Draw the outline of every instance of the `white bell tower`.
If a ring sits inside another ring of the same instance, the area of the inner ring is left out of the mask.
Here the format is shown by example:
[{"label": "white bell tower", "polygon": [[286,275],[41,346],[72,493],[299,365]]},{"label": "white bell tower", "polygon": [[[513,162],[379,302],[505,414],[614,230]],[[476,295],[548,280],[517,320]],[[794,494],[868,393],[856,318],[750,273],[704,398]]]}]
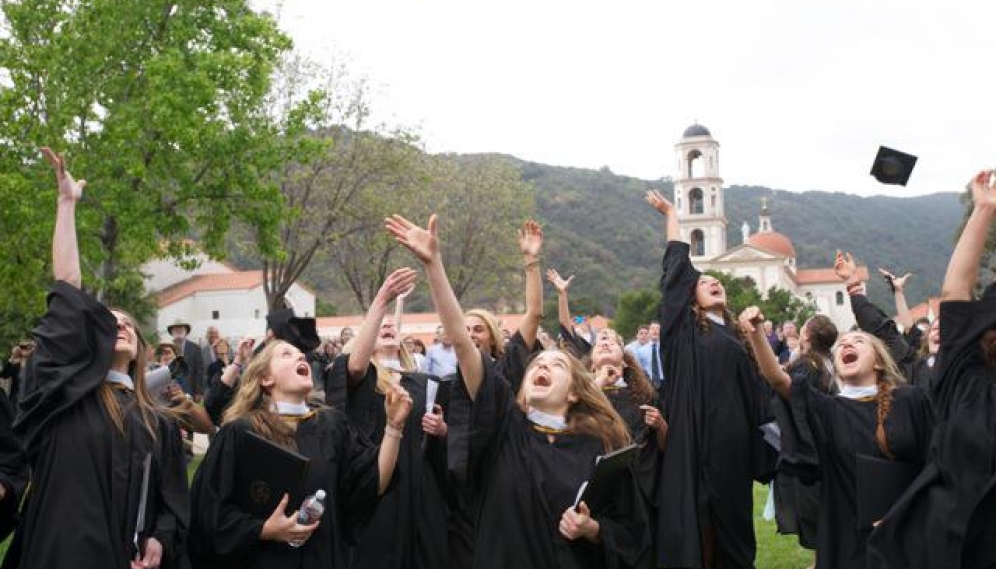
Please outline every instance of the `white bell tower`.
[{"label": "white bell tower", "polygon": [[681,139],[675,146],[678,170],[673,179],[675,206],[678,210],[682,238],[691,244],[691,255],[693,259],[705,260],[713,258],[726,252],[727,248],[726,231],[727,221],[724,210],[722,180],[719,176],[718,151],[719,143],[715,141],[707,128],[696,123],[685,130]]}]

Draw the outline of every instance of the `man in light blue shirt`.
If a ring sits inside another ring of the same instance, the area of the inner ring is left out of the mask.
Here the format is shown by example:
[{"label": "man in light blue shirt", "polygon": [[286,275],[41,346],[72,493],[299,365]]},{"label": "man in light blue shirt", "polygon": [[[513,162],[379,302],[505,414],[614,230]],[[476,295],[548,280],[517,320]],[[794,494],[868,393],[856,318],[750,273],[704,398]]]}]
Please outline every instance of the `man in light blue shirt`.
[{"label": "man in light blue shirt", "polygon": [[437,327],[437,336],[440,340],[428,349],[421,371],[430,375],[441,377],[456,373],[457,369],[457,359],[451,338],[445,332],[442,326]]},{"label": "man in light blue shirt", "polygon": [[660,352],[660,324],[654,320],[649,326],[648,340],[646,344],[640,347],[635,354],[639,363],[646,373],[652,384],[655,388],[659,389],[664,381],[663,369]]}]

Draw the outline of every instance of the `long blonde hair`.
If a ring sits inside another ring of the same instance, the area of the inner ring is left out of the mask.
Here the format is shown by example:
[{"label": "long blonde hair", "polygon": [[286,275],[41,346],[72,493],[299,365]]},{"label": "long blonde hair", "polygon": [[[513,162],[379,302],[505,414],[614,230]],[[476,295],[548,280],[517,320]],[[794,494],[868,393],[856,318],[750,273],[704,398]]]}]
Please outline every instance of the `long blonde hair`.
[{"label": "long blonde hair", "polygon": [[[569,405],[566,417],[568,427],[572,432],[594,436],[601,440],[605,453],[629,445],[631,440],[627,426],[600,388],[595,383],[590,373],[581,362],[568,351],[556,348],[547,351],[560,352],[566,356],[570,366],[571,382],[570,390],[579,400]],[[525,391],[521,387],[517,397],[518,406],[525,412],[529,409]],[[526,370],[527,375],[536,363],[535,357]]]},{"label": "long blonde hair", "polygon": [[243,374],[237,391],[229,408],[224,412],[223,425],[242,418],[248,419],[251,430],[268,440],[290,449],[296,449],[293,428],[280,419],[279,415],[270,410],[273,402],[270,396],[263,388],[260,382],[269,376],[271,362],[277,349],[288,342],[278,340],[270,340],[262,351],[251,359]]},{"label": "long blonde hair", "polygon": [[[158,438],[158,415],[156,411],[156,405],[147,387],[145,380],[145,374],[148,363],[149,346],[142,334],[136,320],[128,312],[118,308],[110,308],[111,313],[116,312],[121,314],[129,321],[136,336],[137,342],[136,356],[129,363],[127,374],[132,378],[136,399],[136,404],[142,425],[154,441]],[[115,390],[114,384],[104,381],[98,389],[98,395],[112,423],[119,434],[124,436],[124,417],[125,413],[118,401]]]},{"label": "long blonde hair", "polygon": [[[633,354],[626,350],[623,337],[613,329],[607,328],[600,332],[609,333],[622,350],[623,370],[623,376],[635,401],[644,404],[652,404],[656,397],[656,392],[645,372]],[[595,371],[592,365],[587,366],[591,371]]]},{"label": "long blonde hair", "polygon": [[495,359],[501,358],[504,354],[504,346],[503,335],[497,317],[492,313],[484,309],[477,308],[466,311],[465,318],[469,316],[475,316],[481,319],[485,324],[491,337],[491,345],[487,350],[488,354]]}]

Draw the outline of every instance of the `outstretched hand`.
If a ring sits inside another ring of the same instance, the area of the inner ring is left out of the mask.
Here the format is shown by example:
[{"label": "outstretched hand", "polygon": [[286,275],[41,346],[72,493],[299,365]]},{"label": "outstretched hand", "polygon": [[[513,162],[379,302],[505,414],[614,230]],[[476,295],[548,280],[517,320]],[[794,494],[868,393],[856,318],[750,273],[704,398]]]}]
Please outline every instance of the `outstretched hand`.
[{"label": "outstretched hand", "polygon": [[387,277],[378,292],[377,296],[387,304],[396,298],[405,296],[413,290],[417,278],[417,274],[412,268],[404,267],[395,270]]},{"label": "outstretched hand", "polygon": [[546,274],[548,282],[554,287],[559,294],[566,294],[567,291],[574,278],[574,274],[566,279],[562,278],[559,274],[559,272],[551,268],[547,270]]},{"label": "outstretched hand", "polygon": [[996,184],[993,180],[994,170],[982,170],[970,182],[973,201],[976,207],[985,205],[990,206],[996,206]]},{"label": "outstretched hand", "polygon": [[538,223],[530,219],[524,222],[522,226],[518,231],[518,241],[521,252],[523,256],[532,257],[538,257],[541,251],[543,239],[542,227]]},{"label": "outstretched hand", "polygon": [[890,282],[894,290],[898,292],[904,292],[904,287],[907,281],[912,275],[912,273],[906,273],[901,277],[897,277],[890,272],[880,267],[878,271],[886,280]]},{"label": "outstretched hand", "polygon": [[669,216],[673,214],[675,209],[672,203],[665,198],[658,190],[651,190],[646,193],[646,201],[655,209],[665,216]]},{"label": "outstretched hand", "polygon": [[437,216],[433,213],[429,218],[427,228],[423,229],[400,215],[393,215],[385,220],[385,229],[393,235],[398,243],[405,247],[424,263],[429,263],[439,252],[437,229]]},{"label": "outstretched hand", "polygon": [[837,276],[848,284],[853,284],[852,279],[856,276],[857,268],[851,253],[847,253],[837,250],[835,255],[834,266],[834,271]]},{"label": "outstretched hand", "polygon": [[51,165],[56,174],[60,198],[71,200],[74,202],[81,200],[83,190],[86,185],[86,181],[82,180],[76,181],[66,168],[64,155],[55,153],[48,147],[42,147],[40,151]]}]

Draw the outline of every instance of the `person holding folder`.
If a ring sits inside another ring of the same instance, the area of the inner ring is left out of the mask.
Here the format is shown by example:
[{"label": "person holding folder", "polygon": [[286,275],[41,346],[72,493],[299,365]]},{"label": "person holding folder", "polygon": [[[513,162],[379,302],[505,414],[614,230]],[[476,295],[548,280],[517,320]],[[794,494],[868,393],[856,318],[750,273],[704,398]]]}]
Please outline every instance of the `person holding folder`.
[{"label": "person holding folder", "polygon": [[[857,331],[840,334],[834,349],[834,367],[843,387],[837,396],[828,395],[804,375],[805,367],[795,366],[791,375],[780,366],[762,328],[764,317],[757,307],[749,307],[740,314],[740,326],[746,332],[761,374],[769,384],[787,403],[787,413],[779,416],[784,461],[790,461],[799,472],[809,469],[822,482],[821,507],[817,531],[817,558],[820,569],[850,569],[869,566],[866,543],[874,525],[883,517],[891,504],[906,488],[925,460],[933,426],[933,416],[929,401],[922,389],[907,385],[884,343],[869,333]],[[785,446],[794,449],[791,454],[784,452]],[[804,332],[802,342],[810,341]]]},{"label": "person holding folder", "polygon": [[[401,386],[392,386],[384,396],[384,436],[379,448],[351,426],[342,410],[328,408],[312,409],[305,403],[313,387],[311,367],[301,351],[286,341],[271,341],[247,365],[237,392],[194,480],[192,490],[192,519],[190,535],[190,558],[195,568],[273,568],[290,566],[308,568],[344,568],[348,566],[348,545],[355,542],[391,481],[406,420],[412,407],[412,400]],[[289,504],[293,510],[304,496],[323,490],[328,496],[321,520],[309,525],[297,524],[297,512],[288,513]],[[273,503],[279,500],[274,509],[261,515],[253,511],[259,502]],[[288,469],[255,461],[285,459]],[[281,453],[262,452],[260,439]],[[270,474],[252,480],[254,472]],[[298,473],[294,479],[287,476],[289,470]],[[301,547],[290,547],[290,542],[303,543]],[[243,483],[249,473],[251,482]]]},{"label": "person holding folder", "polygon": [[[410,394],[417,412],[409,415],[405,427],[410,436],[400,443],[398,467],[404,474],[377,506],[366,532],[351,554],[351,565],[358,568],[374,567],[388,569],[450,567],[445,492],[444,468],[433,468],[430,457],[445,453],[445,428],[441,408],[432,405],[427,413],[426,400],[430,396],[428,376],[418,373],[413,359],[401,341],[395,318],[385,314],[391,302],[414,286],[416,274],[411,268],[400,268],[389,274],[371,303],[362,326],[334,362],[328,377],[327,398],[345,392],[345,410],[351,423],[375,443],[387,440],[388,433],[384,429],[384,398],[394,388],[400,386]],[[423,426],[430,418],[438,429],[430,433]]]},{"label": "person holding folder", "polygon": [[584,366],[567,352],[551,349],[538,354],[526,369],[518,394],[500,374],[498,364],[477,347],[466,329],[464,315],[447,278],[440,253],[436,215],[431,216],[426,230],[397,215],[386,220],[386,229],[424,264],[431,295],[446,332],[452,337],[458,358],[458,377],[452,392],[449,443],[451,468],[465,469],[461,476],[469,483],[478,509],[472,566],[477,569],[540,568],[650,567],[650,538],[645,510],[629,468],[624,470],[623,479],[613,486],[614,493],[601,509],[591,510],[583,501],[574,508],[579,489],[592,473],[596,457],[627,446],[631,442],[626,425],[591,378]]},{"label": "person holding folder", "polygon": [[[33,332],[37,347],[29,361],[13,431],[23,446],[31,472],[31,483],[21,511],[21,519],[4,561],[4,567],[25,569],[171,567],[177,564],[188,515],[188,494],[180,434],[176,423],[157,408],[143,380],[151,349],[142,337],[137,321],[124,311],[107,308],[83,289],[74,213],[86,182],[74,180],[66,168],[64,157],[44,147],[41,152],[56,171],[58,198],[52,248],[52,266],[55,282],[48,295],[46,312]],[[13,488],[5,488],[5,504],[18,499]],[[144,472],[156,473],[146,485],[142,483]]]}]

